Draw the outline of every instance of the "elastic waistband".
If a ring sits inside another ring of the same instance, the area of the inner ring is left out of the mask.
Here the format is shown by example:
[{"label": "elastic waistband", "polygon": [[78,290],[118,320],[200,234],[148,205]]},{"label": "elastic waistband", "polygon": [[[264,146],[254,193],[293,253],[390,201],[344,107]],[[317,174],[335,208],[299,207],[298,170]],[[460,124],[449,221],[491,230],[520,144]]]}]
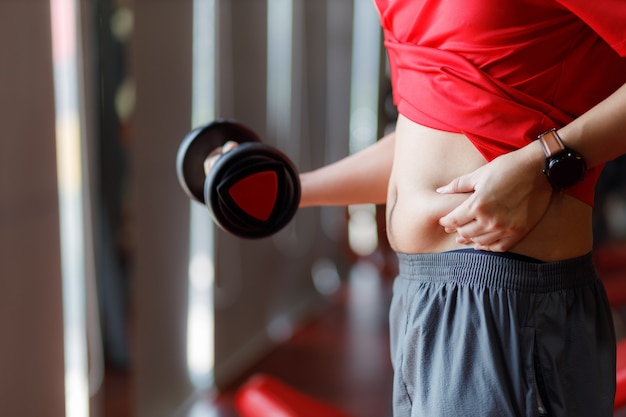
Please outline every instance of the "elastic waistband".
[{"label": "elastic waistband", "polygon": [[476,285],[492,288],[499,288],[521,292],[547,292],[593,284],[598,278],[593,262],[591,253],[583,256],[562,261],[539,263],[500,256],[494,256],[487,252],[465,251],[453,251],[438,253],[416,254],[398,254],[399,264],[399,277],[433,283],[457,283],[463,285]]}]

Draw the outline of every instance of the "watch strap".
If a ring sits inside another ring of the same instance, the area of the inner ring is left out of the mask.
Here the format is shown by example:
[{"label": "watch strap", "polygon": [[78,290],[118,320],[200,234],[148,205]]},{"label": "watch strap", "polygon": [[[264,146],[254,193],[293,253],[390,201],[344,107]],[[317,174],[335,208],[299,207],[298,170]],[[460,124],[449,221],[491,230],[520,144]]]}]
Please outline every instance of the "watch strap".
[{"label": "watch strap", "polygon": [[538,136],[538,138],[541,143],[543,147],[546,158],[550,158],[564,151],[566,148],[558,134],[554,128],[545,132]]}]

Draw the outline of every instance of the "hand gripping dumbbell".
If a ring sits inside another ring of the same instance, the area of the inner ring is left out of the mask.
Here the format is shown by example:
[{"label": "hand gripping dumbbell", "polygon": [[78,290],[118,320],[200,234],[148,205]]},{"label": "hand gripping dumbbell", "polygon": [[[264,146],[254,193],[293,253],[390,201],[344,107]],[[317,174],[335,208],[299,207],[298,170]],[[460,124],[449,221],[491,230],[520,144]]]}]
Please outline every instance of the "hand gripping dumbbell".
[{"label": "hand gripping dumbbell", "polygon": [[[261,143],[257,135],[246,127],[238,123],[220,120],[195,129],[186,135],[179,147],[176,161],[178,178],[181,186],[189,197],[208,206],[214,221],[223,229],[237,236],[247,238],[263,238],[278,232],[292,219],[299,206],[301,192],[298,172],[290,159],[277,149]],[[229,141],[237,142],[238,146],[220,156],[206,175],[204,168],[204,160]]]}]

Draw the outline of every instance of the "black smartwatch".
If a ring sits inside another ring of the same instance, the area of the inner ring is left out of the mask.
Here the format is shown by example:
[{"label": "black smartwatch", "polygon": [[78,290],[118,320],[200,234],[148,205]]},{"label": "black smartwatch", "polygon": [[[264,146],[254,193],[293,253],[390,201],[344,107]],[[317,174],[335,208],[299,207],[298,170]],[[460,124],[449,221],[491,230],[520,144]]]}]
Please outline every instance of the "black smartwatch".
[{"label": "black smartwatch", "polygon": [[587,170],[586,163],[583,157],[575,151],[566,147],[557,133],[555,128],[538,135],[538,139],[542,144],[546,158],[545,167],[543,171],[552,187],[558,190],[562,190],[570,187],[580,182],[584,179]]}]

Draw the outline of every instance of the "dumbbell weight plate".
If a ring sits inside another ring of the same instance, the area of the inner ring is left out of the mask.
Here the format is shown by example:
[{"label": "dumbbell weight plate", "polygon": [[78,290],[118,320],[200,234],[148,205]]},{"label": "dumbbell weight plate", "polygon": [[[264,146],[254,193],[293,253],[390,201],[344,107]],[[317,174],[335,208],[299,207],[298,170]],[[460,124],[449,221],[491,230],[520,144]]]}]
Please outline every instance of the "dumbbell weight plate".
[{"label": "dumbbell weight plate", "polygon": [[242,125],[231,121],[219,120],[193,130],[187,134],[181,143],[178,150],[176,164],[179,183],[189,197],[201,203],[205,204],[204,193],[204,185],[206,177],[204,170],[204,161],[213,151],[227,142],[232,141],[239,143],[254,142],[260,142],[259,138],[253,131]]},{"label": "dumbbell weight plate", "polygon": [[299,176],[292,162],[282,153],[276,149],[260,143],[243,143],[223,156],[213,166],[205,182],[204,199],[210,206],[212,215],[216,223],[225,230],[240,237],[249,238],[261,238],[269,236],[281,230],[294,216],[298,208],[301,194]]}]

